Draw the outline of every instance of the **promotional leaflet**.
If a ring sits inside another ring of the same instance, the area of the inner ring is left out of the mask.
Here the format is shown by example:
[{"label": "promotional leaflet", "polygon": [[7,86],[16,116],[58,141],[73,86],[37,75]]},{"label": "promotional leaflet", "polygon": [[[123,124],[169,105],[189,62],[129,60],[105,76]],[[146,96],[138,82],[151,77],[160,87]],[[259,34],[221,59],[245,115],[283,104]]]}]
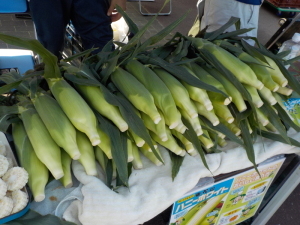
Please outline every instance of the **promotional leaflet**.
[{"label": "promotional leaflet", "polygon": [[259,173],[259,175],[254,168],[218,182],[194,189],[178,200],[173,205],[172,212],[169,225],[234,225],[250,218],[255,214],[261,203],[272,181],[285,160],[284,156],[277,156],[257,166]]}]

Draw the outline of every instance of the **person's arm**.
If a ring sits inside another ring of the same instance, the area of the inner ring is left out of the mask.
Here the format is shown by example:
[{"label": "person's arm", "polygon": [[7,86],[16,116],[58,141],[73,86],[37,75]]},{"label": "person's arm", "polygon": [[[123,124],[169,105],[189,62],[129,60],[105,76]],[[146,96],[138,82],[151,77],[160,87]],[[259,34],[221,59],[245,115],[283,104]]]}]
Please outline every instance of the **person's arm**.
[{"label": "person's arm", "polygon": [[125,12],[126,8],[126,1],[128,0],[111,0],[111,3],[107,13],[107,15],[111,17],[111,21],[114,22],[118,20],[122,17],[122,15],[116,11],[115,6],[117,5],[121,7]]}]

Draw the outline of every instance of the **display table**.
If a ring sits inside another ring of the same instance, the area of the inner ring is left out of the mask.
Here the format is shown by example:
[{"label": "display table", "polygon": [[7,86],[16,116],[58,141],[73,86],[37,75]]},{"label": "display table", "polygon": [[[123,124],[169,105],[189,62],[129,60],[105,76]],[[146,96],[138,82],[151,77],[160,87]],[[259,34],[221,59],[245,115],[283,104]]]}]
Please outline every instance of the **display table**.
[{"label": "display table", "polygon": [[[114,192],[107,187],[100,179],[105,178],[101,169],[99,166],[99,178],[86,175],[83,168],[78,162],[74,161],[72,165],[75,177],[80,181],[75,187],[68,189],[63,188],[59,181],[53,181],[47,186],[46,195],[46,199],[40,203],[32,202],[31,207],[32,209],[39,212],[44,215],[50,213],[77,224],[90,225],[94,224],[105,225],[130,225],[141,224],[149,220],[157,215],[167,208],[183,195],[194,187],[198,182],[200,178],[215,176],[251,167],[252,163],[247,158],[245,150],[233,143],[229,143],[224,150],[224,152],[211,154],[206,156],[210,171],[206,169],[199,157],[186,156],[181,167],[179,172],[174,181],[171,179],[171,163],[168,152],[161,148],[162,155],[165,161],[165,165],[159,167],[155,166],[143,157],[143,161],[145,168],[141,170],[133,170],[129,180],[129,188],[121,187]],[[281,154],[285,154],[300,153],[300,148],[277,142],[265,139],[259,138],[254,145],[256,157],[256,163],[260,163],[273,156]],[[289,136],[300,141],[300,134],[293,131],[289,131]],[[48,200],[55,199],[55,201]]]}]

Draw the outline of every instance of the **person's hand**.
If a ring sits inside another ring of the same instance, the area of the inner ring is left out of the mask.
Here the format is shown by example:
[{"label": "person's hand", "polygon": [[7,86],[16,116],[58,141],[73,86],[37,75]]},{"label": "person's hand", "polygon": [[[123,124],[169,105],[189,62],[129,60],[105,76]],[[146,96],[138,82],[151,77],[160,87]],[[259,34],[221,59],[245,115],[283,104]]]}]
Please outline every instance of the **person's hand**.
[{"label": "person's hand", "polygon": [[111,21],[114,22],[120,19],[123,16],[120,13],[119,14],[115,8],[116,5],[120,6],[125,12],[126,8],[126,1],[128,0],[111,0],[111,3],[107,13],[107,15],[111,17]]}]

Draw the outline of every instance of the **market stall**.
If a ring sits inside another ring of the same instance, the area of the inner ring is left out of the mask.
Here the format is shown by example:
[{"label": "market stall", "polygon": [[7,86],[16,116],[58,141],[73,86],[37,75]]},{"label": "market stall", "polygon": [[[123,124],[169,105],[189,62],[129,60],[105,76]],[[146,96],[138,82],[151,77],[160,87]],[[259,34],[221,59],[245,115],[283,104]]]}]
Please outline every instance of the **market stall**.
[{"label": "market stall", "polygon": [[[177,33],[169,43],[155,46],[184,18],[180,18],[160,33],[142,44],[139,38],[148,27],[138,30],[134,23],[128,23],[136,35],[126,44],[120,43],[115,52],[102,52],[95,56],[90,56],[88,51],[84,53],[85,59],[79,67],[73,66],[66,60],[59,63],[36,41],[28,41],[0,33],[0,40],[32,50],[44,60],[45,66],[42,70],[29,72],[23,77],[16,73],[8,73],[1,78],[7,85],[1,88],[1,93],[9,93],[9,98],[5,97],[1,108],[2,128],[8,135],[2,135],[6,149],[14,148],[20,164],[28,171],[31,209],[44,215],[51,214],[77,224],[141,224],[156,216],[193,188],[201,178],[210,177],[252,167],[276,155],[300,153],[298,116],[289,113],[283,103],[292,95],[300,92],[299,85],[283,65],[281,60],[261,46],[255,48],[236,37],[236,32],[223,34],[222,29],[202,37],[191,38]],[[25,150],[41,163],[38,169],[22,154]],[[41,179],[38,188],[32,183],[34,179]],[[276,76],[270,73],[278,66]],[[238,23],[237,17],[228,22]],[[11,139],[11,146],[6,138]],[[125,19],[131,20],[124,14]]]}]

